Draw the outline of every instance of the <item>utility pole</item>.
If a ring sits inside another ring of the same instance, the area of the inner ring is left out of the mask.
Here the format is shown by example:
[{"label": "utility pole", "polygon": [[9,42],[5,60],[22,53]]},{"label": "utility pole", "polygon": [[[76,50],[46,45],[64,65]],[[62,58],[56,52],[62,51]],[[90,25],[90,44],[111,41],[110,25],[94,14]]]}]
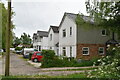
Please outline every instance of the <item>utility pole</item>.
[{"label": "utility pole", "polygon": [[8,14],[7,25],[8,23],[6,30],[6,53],[5,66],[5,76],[9,76],[9,72],[10,64],[10,42],[11,28],[11,0],[8,0]]}]

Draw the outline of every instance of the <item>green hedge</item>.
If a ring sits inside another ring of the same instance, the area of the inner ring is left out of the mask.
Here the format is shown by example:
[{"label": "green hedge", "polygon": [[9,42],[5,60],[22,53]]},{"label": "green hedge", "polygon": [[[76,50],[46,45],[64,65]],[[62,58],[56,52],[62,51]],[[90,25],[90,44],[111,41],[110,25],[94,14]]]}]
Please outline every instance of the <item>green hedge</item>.
[{"label": "green hedge", "polygon": [[15,50],[22,50],[22,47],[16,47]]},{"label": "green hedge", "polygon": [[44,56],[42,60],[42,65],[40,66],[44,68],[53,67],[77,67],[88,66],[92,66],[94,62],[95,62],[99,59],[95,58],[89,61],[81,60],[83,61],[79,62],[76,60],[72,58],[70,59],[66,57],[65,57],[62,59],[61,59],[57,56],[55,56],[55,52],[52,50],[43,50],[42,52],[43,56]]}]

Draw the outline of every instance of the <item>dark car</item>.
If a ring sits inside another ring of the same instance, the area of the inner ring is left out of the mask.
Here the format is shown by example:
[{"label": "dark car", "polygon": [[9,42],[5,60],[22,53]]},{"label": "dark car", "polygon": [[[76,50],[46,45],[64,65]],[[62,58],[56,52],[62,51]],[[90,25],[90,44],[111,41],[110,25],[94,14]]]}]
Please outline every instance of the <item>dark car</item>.
[{"label": "dark car", "polygon": [[41,61],[43,57],[42,53],[37,51],[38,52],[34,52],[31,58],[32,61],[35,62],[40,62]]}]

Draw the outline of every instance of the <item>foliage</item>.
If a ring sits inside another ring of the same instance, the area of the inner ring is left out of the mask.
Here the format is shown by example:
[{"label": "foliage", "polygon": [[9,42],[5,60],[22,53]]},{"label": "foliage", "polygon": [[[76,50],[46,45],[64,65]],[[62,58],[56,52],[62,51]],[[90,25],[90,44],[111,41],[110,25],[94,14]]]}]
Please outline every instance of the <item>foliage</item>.
[{"label": "foliage", "polygon": [[22,47],[16,47],[15,50],[19,50],[18,51],[22,50]]},{"label": "foliage", "polygon": [[29,59],[30,61],[33,54],[31,51],[29,54],[29,58],[28,56]]},{"label": "foliage", "polygon": [[23,44],[23,46],[27,45],[31,45],[29,47],[33,48],[32,47],[34,46],[30,43],[32,43],[32,39],[31,39],[29,34],[23,33],[20,38],[16,37],[14,37],[13,44],[14,47],[19,46],[17,45]]},{"label": "foliage", "polygon": [[[7,14],[8,16],[7,12],[8,13],[6,8],[5,8],[4,4],[0,2],[0,21],[1,19],[0,28],[0,42],[2,42],[2,48],[5,49],[6,43],[6,35],[7,21]],[[12,43],[13,35],[13,31],[12,30],[15,26],[14,27],[12,20],[11,23],[12,24],[11,27],[11,35],[10,33],[11,39],[11,45]],[[14,12],[13,11],[11,17],[15,16],[14,15]],[[1,47],[1,46],[0,45],[0,47]]]},{"label": "foliage", "polygon": [[15,47],[19,45],[20,43],[21,45],[21,40],[17,37],[15,37],[14,40],[13,46]]},{"label": "foliage", "polygon": [[[103,58],[98,60],[99,65],[100,67],[99,68],[94,70],[95,71],[90,72],[88,76],[88,77],[92,78],[90,77],[101,78],[120,78],[120,73],[119,75],[120,71],[120,48],[118,47],[114,48],[113,47],[114,52],[110,54],[114,54],[111,56],[107,56]],[[95,72],[97,74],[91,74]]]},{"label": "foliage", "polygon": [[57,56],[55,56],[55,54],[53,50],[43,50],[42,53],[44,57],[43,56],[42,65],[41,67],[47,67],[45,68],[52,67],[75,67],[88,66],[92,66],[95,61],[97,61],[98,58],[95,58],[89,61],[83,61],[79,63],[79,62],[76,61],[78,60],[72,59],[70,60],[69,58],[65,57],[62,59],[61,59]]},{"label": "foliage", "polygon": [[21,39],[22,44],[30,45],[32,41],[32,38],[31,40],[29,33],[28,35],[25,33],[24,32],[21,36],[20,41]]},{"label": "foliage", "polygon": [[90,14],[90,18],[91,16],[94,20],[94,24],[98,26],[103,27],[107,29],[117,33],[120,34],[120,21],[119,23],[120,19],[120,1],[118,2],[113,1],[109,2],[100,2],[99,0],[97,1],[93,0],[95,1],[89,0],[87,1],[86,2],[86,9],[89,14]]}]

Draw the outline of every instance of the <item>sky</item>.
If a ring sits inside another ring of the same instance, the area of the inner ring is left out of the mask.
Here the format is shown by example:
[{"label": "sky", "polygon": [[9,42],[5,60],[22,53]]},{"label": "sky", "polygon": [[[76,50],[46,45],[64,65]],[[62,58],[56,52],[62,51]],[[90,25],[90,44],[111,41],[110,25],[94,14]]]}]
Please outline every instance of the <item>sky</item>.
[{"label": "sky", "polygon": [[55,26],[59,26],[60,23],[63,16],[65,12],[72,13],[76,13],[76,14],[80,12],[86,15],[87,13],[86,14],[85,0],[25,0],[27,1],[23,0],[11,0],[13,1],[12,4],[12,8],[15,13],[15,15],[12,20],[13,20],[13,22],[16,28],[12,31],[14,31],[16,36],[18,37],[22,36],[20,35],[25,32],[25,33],[30,34],[31,38],[33,35],[33,33],[35,33],[39,30],[45,31],[49,31],[48,30],[50,26],[51,25]]}]

